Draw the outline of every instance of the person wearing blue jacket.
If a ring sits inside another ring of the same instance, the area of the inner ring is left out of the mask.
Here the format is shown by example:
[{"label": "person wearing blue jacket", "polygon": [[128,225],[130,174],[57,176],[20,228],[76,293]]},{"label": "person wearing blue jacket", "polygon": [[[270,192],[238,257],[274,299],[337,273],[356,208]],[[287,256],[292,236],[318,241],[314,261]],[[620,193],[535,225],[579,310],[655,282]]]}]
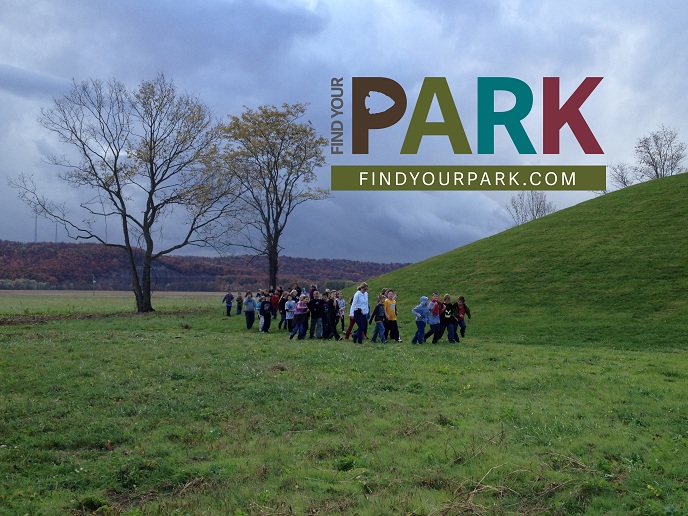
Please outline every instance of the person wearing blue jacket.
[{"label": "person wearing blue jacket", "polygon": [[436,292],[434,292],[431,299],[428,303],[429,312],[429,317],[428,324],[431,328],[425,333],[424,338],[426,342],[431,335],[434,341],[435,335],[439,332],[440,322],[440,311],[443,306],[439,299],[439,294]]},{"label": "person wearing blue jacket", "polygon": [[231,316],[232,307],[234,299],[234,295],[229,290],[226,295],[224,297],[222,302],[225,303],[226,307],[226,316]]},{"label": "person wearing blue jacket", "polygon": [[420,296],[420,303],[412,309],[412,313],[416,316],[416,321],[417,331],[412,341],[412,344],[424,344],[425,327],[430,317],[430,311],[428,305],[428,297],[424,296]]},{"label": "person wearing blue jacket", "polygon": [[378,303],[371,313],[369,320],[369,324],[376,324],[371,341],[376,343],[376,339],[379,335],[380,341],[383,345],[386,341],[384,336],[385,330],[384,323],[386,319],[384,303],[385,297],[382,293],[378,297]]},{"label": "person wearing blue jacket", "polygon": [[246,325],[247,329],[252,329],[255,319],[255,313],[257,306],[256,301],[253,297],[252,292],[246,292],[244,303],[243,307],[246,320]]}]

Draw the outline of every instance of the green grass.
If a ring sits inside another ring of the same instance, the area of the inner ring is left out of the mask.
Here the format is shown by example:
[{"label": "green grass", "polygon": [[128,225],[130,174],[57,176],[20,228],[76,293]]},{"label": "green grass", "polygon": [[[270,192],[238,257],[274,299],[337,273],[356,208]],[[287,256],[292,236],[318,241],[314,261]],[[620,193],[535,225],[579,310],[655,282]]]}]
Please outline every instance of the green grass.
[{"label": "green grass", "polygon": [[[136,311],[136,305],[133,292],[87,291],[68,291],[64,290],[46,291],[9,291],[0,291],[0,319],[14,316],[31,315],[62,315],[130,313]],[[193,309],[204,306],[220,305],[222,294],[218,297],[218,293],[198,292],[154,292],[152,297],[154,308],[163,311]]]},{"label": "green grass", "polygon": [[510,513],[563,512],[664,514],[667,507],[686,511],[688,469],[685,464],[688,416],[685,392],[688,364],[683,353],[549,347],[484,341],[468,338],[463,346],[363,345],[315,341],[290,342],[284,334],[266,335],[245,332],[240,318],[226,319],[215,309],[206,314],[157,314],[145,317],[66,321],[32,327],[2,328],[0,451],[0,504],[11,514],[54,514],[106,505],[113,514],[284,514],[288,513],[431,514],[477,510]]},{"label": "green grass", "polygon": [[476,318],[476,333],[508,343],[516,343],[595,347],[601,345],[627,349],[684,349],[688,338],[688,225],[688,173],[635,186],[600,197],[370,281],[371,291],[390,285],[402,293],[400,303],[409,309],[432,289],[455,296],[464,295]]},{"label": "green grass", "polygon": [[[121,315],[0,326],[0,514],[370,514],[688,514],[688,381],[686,282],[686,175],[608,195],[369,282],[373,289],[388,285],[399,289],[402,343],[357,346],[346,342],[289,341],[284,333],[247,332],[240,317],[223,318],[222,295],[159,298],[156,314],[130,317],[131,298],[111,295],[107,311]],[[437,290],[467,297],[474,319],[460,345],[410,346],[412,323],[409,312],[418,296]],[[63,294],[62,309],[37,293],[12,312],[13,301],[0,293],[0,312],[9,316],[36,312],[62,314],[89,313],[89,294]]]}]

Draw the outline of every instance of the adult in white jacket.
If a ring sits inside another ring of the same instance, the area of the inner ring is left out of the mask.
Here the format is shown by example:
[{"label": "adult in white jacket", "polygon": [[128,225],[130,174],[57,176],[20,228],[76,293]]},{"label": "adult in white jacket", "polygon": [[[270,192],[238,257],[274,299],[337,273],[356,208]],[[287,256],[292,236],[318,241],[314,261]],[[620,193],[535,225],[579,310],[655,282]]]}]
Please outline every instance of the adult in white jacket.
[{"label": "adult in white jacket", "polygon": [[356,340],[360,345],[367,331],[369,307],[368,296],[368,286],[366,282],[363,282],[359,287],[353,298],[350,310],[350,316],[353,316],[357,325]]}]

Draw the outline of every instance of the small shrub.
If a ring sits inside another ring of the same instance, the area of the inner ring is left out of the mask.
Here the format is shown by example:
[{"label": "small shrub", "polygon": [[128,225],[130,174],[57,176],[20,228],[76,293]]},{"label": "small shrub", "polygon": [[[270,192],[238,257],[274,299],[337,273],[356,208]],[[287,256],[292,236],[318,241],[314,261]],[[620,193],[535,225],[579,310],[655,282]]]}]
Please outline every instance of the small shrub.
[{"label": "small shrub", "polygon": [[77,501],[77,509],[83,511],[98,512],[107,514],[110,510],[106,502],[99,497],[94,495],[90,495],[82,498]]},{"label": "small shrub", "polygon": [[338,471],[350,471],[356,467],[356,458],[352,456],[349,455],[338,458],[335,462],[335,469]]}]

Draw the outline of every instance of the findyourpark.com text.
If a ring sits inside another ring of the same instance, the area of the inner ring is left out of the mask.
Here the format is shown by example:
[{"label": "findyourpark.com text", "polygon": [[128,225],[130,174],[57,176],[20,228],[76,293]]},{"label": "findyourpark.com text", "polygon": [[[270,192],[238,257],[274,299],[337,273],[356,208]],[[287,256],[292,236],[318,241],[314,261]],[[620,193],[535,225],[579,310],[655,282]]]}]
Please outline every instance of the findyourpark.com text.
[{"label": "findyourpark.com text", "polygon": [[606,186],[606,166],[461,166],[455,167],[445,166],[332,166],[332,190],[603,190]]}]

